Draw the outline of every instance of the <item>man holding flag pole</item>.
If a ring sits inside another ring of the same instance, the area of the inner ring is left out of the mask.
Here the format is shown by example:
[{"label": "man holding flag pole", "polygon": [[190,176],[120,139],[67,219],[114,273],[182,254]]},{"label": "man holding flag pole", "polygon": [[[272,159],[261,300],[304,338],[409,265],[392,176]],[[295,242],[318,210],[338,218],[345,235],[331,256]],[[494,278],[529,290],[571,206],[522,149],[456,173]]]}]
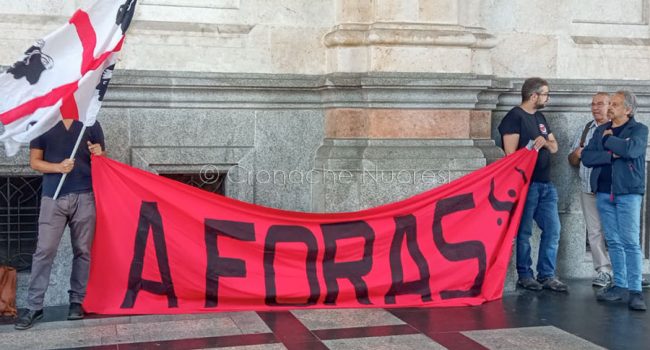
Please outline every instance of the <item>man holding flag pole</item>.
[{"label": "man holding flag pole", "polygon": [[[68,316],[69,320],[83,319],[84,315],[82,307],[90,265],[90,252],[95,229],[95,207],[90,168],[91,154],[98,156],[103,155],[104,143],[103,132],[98,122],[88,129],[80,122],[72,119],[63,119],[50,130],[32,141],[30,145],[30,164],[33,169],[43,174],[42,198],[39,216],[39,233],[37,247],[33,256],[28,295],[28,311],[21,316],[14,327],[20,330],[30,328],[35,321],[42,317],[43,299],[49,283],[51,268],[66,224],[70,226],[70,233],[73,251],[73,261],[69,294],[70,306]],[[83,140],[87,147],[78,148],[74,159],[67,157],[75,146],[76,140]],[[58,183],[63,183],[57,197],[55,195]],[[65,182],[61,181],[62,174],[68,178]]]},{"label": "man holding flag pole", "polygon": [[33,258],[28,294],[28,309],[16,322],[15,328],[21,330],[31,328],[36,321],[43,317],[43,301],[49,282],[51,269],[65,226],[69,225],[74,256],[70,281],[70,305],[68,320],[80,319],[85,316],[81,306],[85,295],[90,263],[90,253],[95,227],[95,208],[90,167],[91,155],[100,156],[104,153],[104,136],[100,125],[95,120],[114,68],[117,54],[121,49],[127,30],[133,17],[137,0],[87,0],[65,25],[32,45],[16,63],[0,76],[0,121],[5,127],[0,139],[4,144],[7,155],[12,156],[18,152],[21,144],[30,143],[30,167],[43,174],[42,201],[40,210],[38,242]]}]

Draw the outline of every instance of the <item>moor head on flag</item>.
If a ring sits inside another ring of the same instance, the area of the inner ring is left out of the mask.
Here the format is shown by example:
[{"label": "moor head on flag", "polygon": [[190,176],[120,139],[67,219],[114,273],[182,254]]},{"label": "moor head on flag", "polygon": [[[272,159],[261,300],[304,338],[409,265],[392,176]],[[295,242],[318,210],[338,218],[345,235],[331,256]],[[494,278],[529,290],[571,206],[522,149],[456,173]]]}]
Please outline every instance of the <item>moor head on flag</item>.
[{"label": "moor head on flag", "polygon": [[131,22],[134,15],[135,9],[136,4],[137,0],[126,0],[124,4],[120,6],[116,18],[116,25],[120,26],[123,34],[126,32]]},{"label": "moor head on flag", "polygon": [[105,68],[102,74],[101,79],[99,83],[96,87],[96,90],[97,100],[101,102],[103,100],[108,87],[108,85],[113,75],[113,71],[115,67],[115,63]]},{"label": "moor head on flag", "polygon": [[81,121],[88,127],[94,123],[106,91],[117,57],[117,53],[121,50],[125,37],[125,32],[133,19],[137,0],[83,0],[84,5],[73,14],[70,20],[26,50],[22,58],[0,76],[0,121],[4,126],[0,139],[4,144],[7,155],[12,156],[19,151],[21,144],[25,144],[48,130],[62,119],[73,119]]},{"label": "moor head on flag", "polygon": [[53,59],[42,51],[42,49],[45,45],[45,41],[41,39],[38,41],[24,53],[24,57],[22,60],[18,61],[11,67],[7,71],[7,73],[13,75],[15,79],[20,79],[24,77],[31,85],[36,84],[44,71],[53,67]]}]

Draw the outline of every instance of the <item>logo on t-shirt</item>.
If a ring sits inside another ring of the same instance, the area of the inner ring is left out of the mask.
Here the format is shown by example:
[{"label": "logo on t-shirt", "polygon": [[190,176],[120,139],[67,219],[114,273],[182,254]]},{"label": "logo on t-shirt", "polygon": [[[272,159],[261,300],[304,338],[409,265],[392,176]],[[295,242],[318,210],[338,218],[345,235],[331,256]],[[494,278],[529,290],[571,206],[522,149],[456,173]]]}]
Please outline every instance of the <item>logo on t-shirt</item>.
[{"label": "logo on t-shirt", "polygon": [[539,129],[540,131],[543,135],[547,135],[548,133],[545,125],[540,123],[539,125]]}]

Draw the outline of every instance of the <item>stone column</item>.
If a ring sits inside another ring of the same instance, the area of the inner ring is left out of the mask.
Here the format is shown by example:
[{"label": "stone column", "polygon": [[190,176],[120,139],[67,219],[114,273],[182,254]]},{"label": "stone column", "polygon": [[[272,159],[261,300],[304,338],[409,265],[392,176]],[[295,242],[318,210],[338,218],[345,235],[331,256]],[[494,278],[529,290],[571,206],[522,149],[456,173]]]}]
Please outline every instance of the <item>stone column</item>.
[{"label": "stone column", "polygon": [[[322,183],[314,185],[314,211],[337,211],[356,210],[395,201],[449,181],[483,166],[501,155],[490,138],[491,107],[495,105],[496,97],[485,94],[491,86],[488,50],[496,44],[494,38],[479,26],[479,0],[367,0],[351,1],[336,0],[336,24],[324,39],[327,52],[327,69],[333,77],[358,75],[358,79],[332,81],[332,88],[346,94],[345,99],[330,100],[325,115],[325,140],[316,158],[315,169],[323,173]],[[372,174],[384,174],[379,183]],[[337,176],[349,175],[347,182]]]},{"label": "stone column", "polygon": [[479,17],[478,6],[481,0],[473,0],[468,3],[457,0],[381,0],[377,1],[361,0],[353,3],[342,0],[337,0],[337,23],[325,37],[328,68],[329,72],[434,72],[492,74],[486,52],[496,44],[494,37],[479,26]]},{"label": "stone column", "polygon": [[313,211],[352,211],[396,201],[448,182],[484,166],[503,155],[490,138],[491,113],[489,105],[496,106],[496,95],[490,95],[492,80],[485,77],[463,74],[452,75],[423,73],[417,74],[366,74],[351,78],[329,77],[330,89],[324,92],[323,98],[328,108],[325,113],[325,139],[316,156],[314,169],[319,176],[312,187]]}]

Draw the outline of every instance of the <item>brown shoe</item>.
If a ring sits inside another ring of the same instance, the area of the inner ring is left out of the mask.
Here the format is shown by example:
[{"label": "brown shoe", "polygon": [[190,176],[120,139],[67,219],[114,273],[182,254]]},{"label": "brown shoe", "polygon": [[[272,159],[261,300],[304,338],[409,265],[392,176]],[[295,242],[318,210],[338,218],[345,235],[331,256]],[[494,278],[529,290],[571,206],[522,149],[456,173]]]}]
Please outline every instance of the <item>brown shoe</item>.
[{"label": "brown shoe", "polygon": [[568,286],[555,277],[550,277],[539,281],[544,289],[548,289],[557,292],[568,292]]},{"label": "brown shoe", "polygon": [[517,281],[517,285],[525,289],[531,290],[538,291],[542,290],[542,286],[539,282],[534,279],[530,277],[526,278],[521,278]]}]

